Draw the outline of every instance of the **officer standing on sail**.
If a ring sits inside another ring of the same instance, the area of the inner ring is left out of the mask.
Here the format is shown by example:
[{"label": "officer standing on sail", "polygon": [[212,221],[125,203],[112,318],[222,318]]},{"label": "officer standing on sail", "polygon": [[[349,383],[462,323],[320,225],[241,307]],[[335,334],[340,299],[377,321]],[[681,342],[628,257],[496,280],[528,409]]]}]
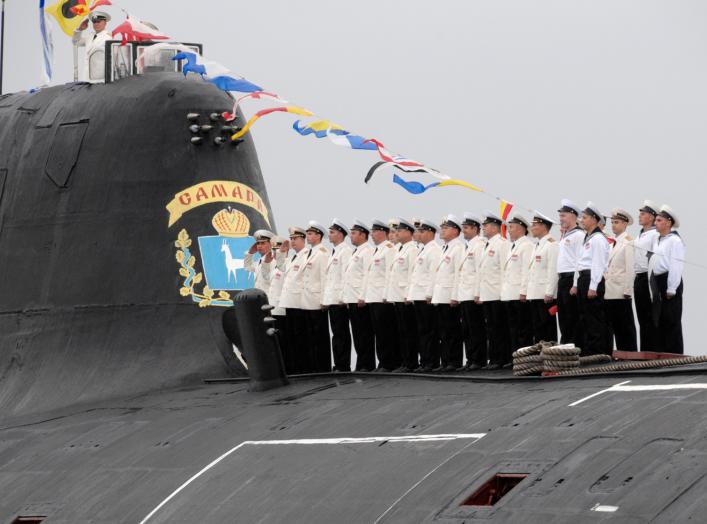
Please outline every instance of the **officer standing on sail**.
[{"label": "officer standing on sail", "polygon": [[658,213],[658,206],[650,200],[645,200],[639,211],[639,223],[641,230],[633,243],[634,249],[634,266],[635,270],[634,291],[634,299],[639,327],[640,351],[647,351],[655,349],[655,342],[657,338],[656,327],[653,320],[652,306],[648,274],[649,264],[649,255],[658,236],[655,225],[656,217]]},{"label": "officer standing on sail", "polygon": [[365,301],[370,308],[375,340],[376,352],[379,364],[375,371],[382,372],[389,372],[400,367],[401,363],[399,353],[397,349],[397,327],[395,323],[395,313],[393,304],[387,302],[387,285],[389,272],[395,253],[394,245],[388,240],[389,226],[380,220],[372,220],[371,235],[375,246],[367,269],[365,287]]},{"label": "officer standing on sail", "polygon": [[531,232],[537,241],[532,254],[527,287],[527,299],[531,306],[531,311],[534,341],[537,343],[543,341],[551,342],[557,340],[557,322],[555,317],[550,311],[556,304],[558,285],[558,280],[556,271],[559,248],[558,244],[549,232],[554,224],[551,219],[538,211],[535,211],[531,228]]},{"label": "officer standing on sail", "polygon": [[601,220],[602,214],[592,202],[588,202],[582,216],[583,225],[586,233],[584,240],[582,253],[578,263],[578,278],[577,293],[580,316],[585,339],[582,355],[611,354],[611,348],[607,347],[608,335],[604,304],[605,284],[604,275],[607,271],[610,246],[606,237],[598,226]]},{"label": "officer standing on sail", "polygon": [[637,344],[632,302],[635,276],[634,261],[634,251],[632,239],[627,232],[627,227],[633,224],[633,217],[624,209],[614,208],[611,214],[612,231],[615,236],[614,242],[611,247],[606,276],[606,284],[605,303],[608,323],[614,336],[617,350],[628,351],[637,351]]},{"label": "officer standing on sail", "polygon": [[344,269],[342,297],[342,302],[347,303],[354,346],[357,356],[355,370],[364,372],[371,371],[375,368],[375,343],[369,306],[365,302],[365,278],[372,254],[372,248],[368,241],[370,230],[369,226],[356,218],[350,230],[350,237],[353,248],[351,257]]},{"label": "officer standing on sail", "polygon": [[414,371],[421,372],[429,372],[438,367],[440,358],[439,351],[439,341],[434,306],[431,304],[435,279],[435,273],[441,258],[441,248],[435,239],[438,226],[432,221],[425,219],[420,219],[417,229],[420,248],[414,263],[414,267],[408,292],[408,300],[414,303],[418,337],[418,350],[420,358],[420,367]]},{"label": "officer standing on sail", "polygon": [[657,328],[656,350],[665,352],[683,354],[682,313],[683,282],[682,277],[684,267],[685,247],[684,242],[676,230],[681,226],[676,213],[667,205],[662,205],[654,222],[659,236],[655,240],[652,248],[653,254],[650,259],[650,275],[654,309],[653,313]]},{"label": "officer standing on sail", "polygon": [[482,218],[472,213],[465,212],[462,227],[464,238],[467,244],[463,259],[460,265],[459,275],[453,296],[453,300],[459,302],[462,315],[462,323],[464,330],[466,359],[465,370],[474,371],[486,366],[487,362],[488,343],[484,318],[483,307],[475,302],[475,298],[478,294],[479,277],[478,268],[485,245],[485,239],[480,235]]},{"label": "officer standing on sail", "polygon": [[407,295],[418,252],[417,247],[412,239],[414,227],[411,223],[401,217],[397,222],[397,231],[396,238],[399,244],[395,251],[388,281],[387,301],[394,305],[398,338],[398,345],[400,352],[401,366],[395,369],[394,372],[403,373],[413,372],[418,366],[418,337],[414,306],[412,302],[407,299]]},{"label": "officer standing on sail", "polygon": [[579,207],[568,199],[563,199],[558,211],[562,234],[560,239],[557,260],[558,285],[557,292],[557,305],[562,344],[573,343],[578,346],[582,345],[576,289],[576,273],[578,260],[582,249],[584,234],[582,228],[578,226],[577,221],[581,211]]},{"label": "officer standing on sail", "polygon": [[499,216],[486,210],[483,224],[486,243],[479,266],[479,292],[475,299],[478,304],[483,304],[484,313],[489,341],[489,364],[483,369],[490,370],[496,370],[512,362],[507,317],[501,298],[501,287],[503,280],[503,266],[510,250],[510,243],[500,235],[500,229],[503,222]]},{"label": "officer standing on sail", "polygon": [[501,300],[505,307],[508,320],[510,347],[511,351],[515,351],[521,347],[533,345],[533,334],[530,303],[526,299],[529,272],[534,245],[527,236],[530,225],[525,217],[519,214],[515,214],[508,222],[508,231],[511,243],[511,248],[504,263],[504,276],[501,291]]},{"label": "officer standing on sail", "polygon": [[322,304],[327,311],[332,335],[331,339],[334,362],[334,371],[350,372],[351,348],[351,333],[349,327],[349,315],[347,306],[343,301],[343,283],[344,271],[352,256],[352,248],[344,241],[349,234],[349,228],[341,221],[335,218],[329,227],[328,234],[333,247],[331,254],[327,262],[325,283]]},{"label": "officer standing on sail", "polygon": [[[244,261],[244,269],[249,272],[254,274],[254,287],[263,291],[267,294],[269,291],[273,272],[274,262],[273,250],[271,242],[274,234],[267,230],[258,230],[253,235],[256,241],[245,254]],[[261,257],[254,263],[254,256],[256,251]]]},{"label": "officer standing on sail", "polygon": [[455,215],[449,214],[443,220],[440,226],[440,235],[444,243],[442,250],[442,255],[436,270],[432,301],[436,309],[437,327],[440,343],[441,366],[435,371],[452,372],[463,367],[463,338],[459,302],[453,299],[452,295],[459,278],[459,269],[465,253],[465,245],[460,237],[461,229],[461,222]]},{"label": "officer standing on sail", "polygon": [[107,29],[107,24],[111,19],[110,15],[102,11],[95,11],[90,14],[89,18],[92,23],[95,34],[91,35],[81,35],[87,29],[89,20],[85,19],[74,33],[72,40],[73,44],[82,47],[86,47],[84,76],[88,82],[104,82],[105,78],[105,46],[106,42],[112,39],[112,35]]},{"label": "officer standing on sail", "polygon": [[[306,315],[302,308],[303,268],[306,261],[305,239],[306,235],[304,228],[294,226],[289,228],[289,242],[284,242],[280,249],[280,256],[288,256],[284,268],[284,277],[278,307],[284,309],[286,314],[286,335],[288,350],[286,354],[285,365],[288,374],[307,372],[302,365],[303,361],[306,362],[309,349],[307,342],[307,320]],[[295,254],[289,255],[289,246],[291,246]]]}]

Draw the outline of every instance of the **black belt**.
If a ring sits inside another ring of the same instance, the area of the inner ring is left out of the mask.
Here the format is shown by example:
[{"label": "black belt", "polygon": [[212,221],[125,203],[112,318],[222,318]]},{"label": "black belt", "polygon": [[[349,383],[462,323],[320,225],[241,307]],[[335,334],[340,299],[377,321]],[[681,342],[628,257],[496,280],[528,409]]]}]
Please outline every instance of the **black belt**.
[{"label": "black belt", "polygon": [[565,278],[570,277],[574,277],[574,272],[560,272],[559,275],[560,277]]},{"label": "black belt", "polygon": [[579,271],[579,275],[585,276],[587,275],[591,275],[591,270],[589,269],[585,270],[581,270]]}]

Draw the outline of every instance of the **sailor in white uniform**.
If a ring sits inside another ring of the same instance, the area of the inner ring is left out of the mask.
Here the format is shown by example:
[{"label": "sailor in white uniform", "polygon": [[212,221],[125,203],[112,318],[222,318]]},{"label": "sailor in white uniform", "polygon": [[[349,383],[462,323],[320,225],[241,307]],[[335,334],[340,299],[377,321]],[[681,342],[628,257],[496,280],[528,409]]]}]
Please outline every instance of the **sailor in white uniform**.
[{"label": "sailor in white uniform", "polygon": [[659,236],[654,241],[649,267],[654,310],[654,316],[657,326],[657,339],[656,350],[664,352],[683,354],[682,314],[683,276],[685,252],[685,245],[677,230],[681,226],[677,215],[669,205],[662,205],[654,222]]},{"label": "sailor in white uniform", "polygon": [[328,231],[329,240],[333,247],[327,263],[326,272],[326,278],[322,304],[327,311],[332,334],[331,340],[334,363],[334,371],[350,372],[351,348],[351,334],[349,326],[349,315],[347,306],[343,301],[344,271],[352,256],[352,248],[346,241],[349,231],[348,227],[341,220],[334,218]]},{"label": "sailor in white uniform", "polygon": [[[302,306],[303,274],[302,270],[305,264],[307,252],[305,248],[305,241],[306,233],[302,227],[289,227],[289,242],[284,242],[279,251],[280,261],[283,253],[287,258],[284,267],[284,275],[282,287],[277,307],[284,309],[286,314],[286,327],[287,351],[284,356],[285,365],[288,374],[306,372],[302,367],[302,362],[307,359],[309,349],[307,342],[307,318]],[[290,254],[290,246],[295,253]]]},{"label": "sailor in white uniform", "polygon": [[399,218],[396,225],[398,246],[395,251],[388,281],[387,301],[394,304],[400,354],[402,365],[393,372],[413,372],[418,366],[418,338],[414,306],[412,302],[408,300],[407,295],[418,252],[418,248],[412,238],[415,228],[410,222],[403,218]]},{"label": "sailor in white uniform", "polygon": [[460,236],[462,227],[461,222],[455,215],[449,214],[443,220],[440,226],[440,236],[443,241],[442,254],[436,269],[432,300],[436,310],[438,336],[440,340],[440,349],[441,365],[436,371],[452,372],[462,368],[463,362],[463,335],[459,302],[453,299],[453,294],[459,278],[459,269],[464,258],[466,245]]},{"label": "sailor in white uniform", "polygon": [[483,369],[496,370],[512,362],[506,311],[501,300],[501,291],[504,263],[507,258],[511,246],[507,239],[503,238],[500,233],[503,220],[496,214],[490,211],[485,211],[483,224],[484,234],[487,240],[479,266],[479,286],[476,300],[477,304],[483,304],[484,314],[486,320],[487,334],[489,341],[489,364]]},{"label": "sailor in white uniform", "polygon": [[432,300],[436,269],[441,259],[442,251],[435,239],[438,227],[432,220],[420,219],[417,231],[420,248],[415,261],[407,297],[414,304],[418,336],[418,351],[420,358],[420,367],[415,371],[428,373],[439,366],[439,339],[436,328],[435,311]]},{"label": "sailor in white uniform", "polygon": [[[254,274],[254,287],[263,291],[267,294],[269,292],[273,271],[275,265],[272,245],[271,241],[274,236],[273,233],[267,230],[258,230],[253,235],[256,241],[245,254],[244,259],[244,269],[249,272]],[[260,255],[258,259],[254,261],[254,256],[257,252]]]},{"label": "sailor in white uniform", "polygon": [[94,11],[90,17],[95,33],[87,35],[81,34],[88,28],[88,18],[83,22],[75,32],[71,41],[76,45],[86,48],[84,74],[84,80],[93,83],[100,83],[105,81],[105,46],[106,42],[112,39],[111,33],[107,29],[107,24],[111,19],[110,15],[102,11]]},{"label": "sailor in white uniform", "polygon": [[583,212],[582,220],[585,232],[582,254],[578,263],[578,278],[577,293],[580,316],[585,339],[582,355],[605,354],[611,355],[612,349],[609,345],[608,329],[604,306],[605,284],[604,275],[607,271],[610,248],[607,238],[598,226],[601,220],[602,214],[592,202],[588,202]]},{"label": "sailor in white uniform", "polygon": [[365,302],[365,279],[368,267],[370,263],[373,250],[369,242],[370,226],[359,220],[355,219],[350,230],[350,238],[353,249],[350,260],[344,268],[343,280],[342,301],[347,304],[349,315],[354,346],[357,355],[355,371],[372,371],[375,367],[375,342],[369,306]]},{"label": "sailor in white uniform", "polygon": [[628,235],[627,228],[633,224],[633,217],[626,211],[616,207],[611,213],[611,223],[612,231],[615,236],[609,255],[608,268],[605,277],[606,281],[605,304],[608,324],[612,331],[617,350],[628,351],[637,351],[637,343],[632,302],[635,276],[633,238]]},{"label": "sailor in white uniform", "polygon": [[635,278],[634,283],[634,299],[639,330],[640,351],[650,351],[656,348],[657,333],[653,318],[653,312],[648,274],[649,264],[649,255],[658,236],[655,225],[656,218],[659,206],[650,200],[645,200],[640,208],[638,220],[641,230],[633,242]]},{"label": "sailor in white uniform", "polygon": [[582,336],[579,321],[578,305],[576,294],[576,277],[577,263],[582,250],[584,235],[584,230],[576,223],[582,210],[570,200],[564,198],[558,211],[561,230],[557,260],[558,286],[557,293],[557,310],[561,336],[560,343],[565,344],[573,343],[581,348],[582,343]]},{"label": "sailor in white uniform", "polygon": [[510,347],[511,351],[515,351],[520,348],[533,345],[533,333],[530,303],[526,300],[529,271],[535,244],[527,237],[530,224],[526,218],[516,213],[508,222],[508,232],[511,244],[511,248],[504,263],[503,279],[501,291],[501,300],[505,307],[508,320]]},{"label": "sailor in white uniform", "polygon": [[531,310],[533,329],[533,336],[536,343],[543,341],[557,341],[557,323],[556,316],[552,313],[555,308],[558,289],[558,276],[556,271],[559,248],[558,242],[553,238],[550,232],[554,222],[539,211],[535,211],[531,228],[531,232],[537,241],[532,254],[528,280],[526,297],[531,306]]},{"label": "sailor in white uniform", "polygon": [[483,307],[475,302],[475,298],[478,294],[479,278],[478,268],[486,242],[481,233],[481,225],[483,218],[473,213],[465,212],[462,224],[462,232],[467,245],[459,270],[459,277],[453,295],[453,300],[459,302],[462,315],[462,321],[466,359],[465,370],[470,371],[475,371],[487,365],[488,342],[487,338]]},{"label": "sailor in white uniform", "polygon": [[365,285],[365,301],[370,309],[373,328],[378,366],[375,371],[382,372],[389,372],[399,368],[401,364],[400,353],[398,349],[397,328],[395,321],[395,313],[393,304],[387,301],[387,290],[388,280],[395,253],[394,245],[388,240],[389,228],[385,222],[376,219],[372,221],[371,233],[374,249],[367,269]]}]

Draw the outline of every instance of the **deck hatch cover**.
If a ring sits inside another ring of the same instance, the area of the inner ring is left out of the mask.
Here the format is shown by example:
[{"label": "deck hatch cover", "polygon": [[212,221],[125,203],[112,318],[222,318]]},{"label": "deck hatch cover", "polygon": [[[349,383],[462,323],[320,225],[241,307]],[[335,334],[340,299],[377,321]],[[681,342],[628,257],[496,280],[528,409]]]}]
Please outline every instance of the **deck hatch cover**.
[{"label": "deck hatch cover", "polygon": [[492,507],[514,488],[524,479],[528,477],[528,473],[497,473],[492,478],[487,481],[468,497],[461,502],[460,506],[473,506]]},{"label": "deck hatch cover", "polygon": [[46,518],[46,516],[19,516],[13,520],[11,524],[41,524]]}]

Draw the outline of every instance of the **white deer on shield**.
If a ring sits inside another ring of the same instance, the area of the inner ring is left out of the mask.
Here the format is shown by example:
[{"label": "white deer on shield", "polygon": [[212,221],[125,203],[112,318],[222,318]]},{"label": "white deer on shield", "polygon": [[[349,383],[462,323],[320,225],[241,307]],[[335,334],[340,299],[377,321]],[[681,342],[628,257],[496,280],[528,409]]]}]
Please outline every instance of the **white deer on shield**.
[{"label": "white deer on shield", "polygon": [[228,281],[230,284],[231,275],[233,275],[234,281],[237,281],[237,269],[244,269],[244,260],[234,258],[232,254],[229,246],[226,240],[223,240],[221,250],[224,253],[225,263],[228,273]]}]

